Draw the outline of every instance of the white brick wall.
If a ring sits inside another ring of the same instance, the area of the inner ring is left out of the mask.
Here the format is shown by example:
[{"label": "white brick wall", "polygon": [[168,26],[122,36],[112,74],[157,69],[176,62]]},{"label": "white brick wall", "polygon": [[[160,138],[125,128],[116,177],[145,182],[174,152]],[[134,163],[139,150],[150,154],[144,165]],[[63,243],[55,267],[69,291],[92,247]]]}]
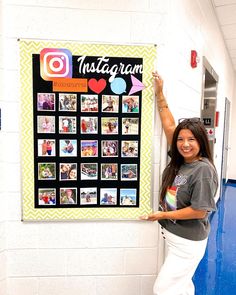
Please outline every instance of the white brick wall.
[{"label": "white brick wall", "polygon": [[[21,223],[21,198],[20,185],[21,175],[19,142],[20,142],[19,88],[18,79],[18,47],[17,38],[72,40],[84,42],[145,43],[156,43],[158,47],[158,55],[157,66],[165,81],[165,90],[170,107],[174,112],[175,118],[199,115],[202,77],[202,59],[195,70],[189,66],[191,49],[196,49],[200,57],[205,55],[220,77],[218,102],[221,108],[225,95],[233,101],[234,74],[211,8],[210,0],[118,0],[72,0],[68,1],[64,0],[4,0],[4,59],[0,58],[0,71],[4,73],[4,83],[0,78],[1,88],[4,84],[4,93],[0,98],[0,104],[3,114],[3,129],[0,133],[0,202],[0,295],[148,295],[152,295],[152,287],[163,257],[163,242],[159,238],[157,223],[131,222],[59,222]],[[165,164],[166,153],[165,149],[166,143],[161,131],[159,119],[156,118],[153,154],[154,193],[157,197],[159,189],[158,181],[160,172]],[[219,168],[221,145],[217,149],[217,164]],[[218,129],[220,140],[222,129]]]}]

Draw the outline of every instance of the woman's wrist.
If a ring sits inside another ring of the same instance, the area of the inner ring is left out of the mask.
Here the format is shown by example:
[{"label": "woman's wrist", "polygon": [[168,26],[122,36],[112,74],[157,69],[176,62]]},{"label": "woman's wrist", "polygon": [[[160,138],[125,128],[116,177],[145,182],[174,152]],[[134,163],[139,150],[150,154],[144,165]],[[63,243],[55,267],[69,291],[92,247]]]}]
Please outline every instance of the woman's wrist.
[{"label": "woman's wrist", "polygon": [[168,107],[168,103],[165,101],[160,101],[162,102],[157,102],[157,106],[159,109],[162,108],[167,108]]},{"label": "woman's wrist", "polygon": [[160,104],[167,104],[165,97],[162,91],[160,92],[159,92],[155,94],[157,103]]},{"label": "woman's wrist", "polygon": [[157,107],[160,112],[164,110],[162,109],[167,109],[168,107],[168,105],[164,97],[164,96],[157,98],[156,102],[157,100]]},{"label": "woman's wrist", "polygon": [[166,215],[165,217],[166,214],[165,213],[167,212],[163,211],[159,211],[158,214],[159,215],[158,218],[159,216],[158,220],[166,219]]}]

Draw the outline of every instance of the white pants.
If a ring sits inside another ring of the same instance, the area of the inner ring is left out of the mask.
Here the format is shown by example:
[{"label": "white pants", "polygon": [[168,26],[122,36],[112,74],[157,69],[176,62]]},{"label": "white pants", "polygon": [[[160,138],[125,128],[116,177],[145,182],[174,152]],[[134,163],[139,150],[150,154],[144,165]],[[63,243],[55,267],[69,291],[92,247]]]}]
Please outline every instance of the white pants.
[{"label": "white pants", "polygon": [[194,241],[182,238],[173,234],[162,228],[161,230],[164,238],[167,244],[167,255],[156,280],[154,286],[153,290],[155,295],[194,295],[195,288],[193,283],[192,278],[199,263],[204,255],[207,243],[207,239],[200,241]]}]

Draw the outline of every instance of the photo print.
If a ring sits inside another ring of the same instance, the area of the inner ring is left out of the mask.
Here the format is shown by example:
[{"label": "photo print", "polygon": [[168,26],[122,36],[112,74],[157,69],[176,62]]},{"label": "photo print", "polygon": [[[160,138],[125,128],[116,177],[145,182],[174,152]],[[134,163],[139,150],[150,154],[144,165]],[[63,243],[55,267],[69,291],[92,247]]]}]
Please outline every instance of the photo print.
[{"label": "photo print", "polygon": [[122,96],[122,112],[125,113],[139,113],[139,96]]},{"label": "photo print", "polygon": [[53,93],[37,93],[37,110],[40,111],[55,111],[55,94]]},{"label": "photo print", "polygon": [[121,144],[121,156],[124,157],[138,157],[138,141],[122,141]]},{"label": "photo print", "polygon": [[136,181],[137,179],[137,164],[121,164],[121,180],[126,181]]},{"label": "photo print", "polygon": [[60,140],[59,143],[60,144],[59,151],[60,157],[76,157],[77,155],[77,140],[74,140],[66,139],[64,140]]},{"label": "photo print", "polygon": [[80,179],[83,180],[94,180],[98,179],[98,164],[96,163],[81,163],[80,166]]},{"label": "photo print", "polygon": [[65,205],[77,204],[77,188],[60,188],[60,204]]},{"label": "photo print", "polygon": [[59,111],[69,111],[73,112],[77,111],[77,94],[71,94],[59,93]]},{"label": "photo print", "polygon": [[59,164],[60,172],[60,180],[62,181],[67,180],[74,181],[72,180],[77,180],[77,163],[61,163]]},{"label": "photo print", "polygon": [[116,205],[117,203],[117,189],[115,188],[101,188],[100,191],[100,205]]},{"label": "photo print", "polygon": [[98,164],[96,163],[81,163],[80,168],[81,180],[97,180],[98,178]]},{"label": "photo print", "polygon": [[93,205],[97,204],[97,188],[95,187],[89,187],[87,188],[80,188],[80,205]]},{"label": "photo print", "polygon": [[56,189],[54,188],[42,188],[38,189],[38,205],[56,205]]},{"label": "photo print", "polygon": [[39,157],[44,156],[55,156],[55,140],[53,139],[38,139],[38,155]]},{"label": "photo print", "polygon": [[80,117],[80,126],[81,134],[97,134],[98,132],[98,117]]},{"label": "photo print", "polygon": [[119,112],[119,96],[113,95],[102,95],[102,112],[106,112],[117,113]]},{"label": "photo print", "polygon": [[139,118],[122,118],[122,135],[138,135],[139,133]]},{"label": "photo print", "polygon": [[136,205],[137,201],[137,189],[120,189],[120,205],[125,206],[132,206]]},{"label": "photo print", "polygon": [[101,120],[101,133],[104,134],[110,135],[113,134],[118,134],[118,117],[102,117]]},{"label": "photo print", "polygon": [[59,133],[64,134],[75,134],[76,132],[76,117],[60,116],[59,117]]},{"label": "photo print", "polygon": [[118,164],[116,163],[102,163],[101,166],[101,180],[117,180],[118,178]]},{"label": "photo print", "polygon": [[81,157],[98,157],[98,140],[81,140]]},{"label": "photo print", "polygon": [[55,180],[56,178],[56,163],[38,163],[38,180]]},{"label": "photo print", "polygon": [[55,133],[55,116],[37,116],[37,132],[40,133]]},{"label": "photo print", "polygon": [[102,157],[118,157],[118,140],[103,140],[105,141],[101,141],[101,145]]},{"label": "photo print", "polygon": [[80,100],[81,106],[81,112],[98,112],[98,95],[88,95],[82,94],[81,97],[81,102]]}]

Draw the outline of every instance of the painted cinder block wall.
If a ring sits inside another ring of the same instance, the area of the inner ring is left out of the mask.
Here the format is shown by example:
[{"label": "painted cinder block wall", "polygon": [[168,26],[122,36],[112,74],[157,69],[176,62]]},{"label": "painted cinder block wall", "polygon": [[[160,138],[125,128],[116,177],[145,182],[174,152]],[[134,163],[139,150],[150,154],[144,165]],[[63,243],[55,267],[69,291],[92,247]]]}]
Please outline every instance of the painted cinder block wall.
[{"label": "painted cinder block wall", "polygon": [[[6,294],[6,245],[5,224],[5,203],[6,205],[3,187],[2,174],[1,172],[0,177],[0,231],[0,295],[2,295]],[[3,71],[4,67],[3,60],[3,32],[2,9],[2,1],[0,0],[0,109],[2,108],[3,96]],[[3,164],[3,155],[2,151],[3,141],[2,132],[0,129],[0,171],[4,169]],[[1,121],[0,124],[1,126]]]},{"label": "painted cinder block wall", "polygon": [[236,101],[235,103],[236,97],[236,83],[235,81],[234,94],[234,99],[235,99],[231,106],[231,124],[229,134],[230,139],[229,142],[228,146],[229,150],[228,170],[228,175],[227,175],[229,180],[235,182],[236,180],[236,168],[235,170],[236,164],[236,138],[235,134],[236,126],[236,120],[235,116],[236,112]]},{"label": "painted cinder block wall", "polygon": [[[2,91],[0,101],[3,115],[2,130],[0,134],[1,145],[0,164],[0,201],[0,235],[0,295],[79,295],[151,295],[153,283],[163,258],[163,243],[159,236],[157,224],[137,221],[65,222],[53,222],[21,223],[21,197],[20,130],[19,57],[17,39],[22,38],[57,40],[76,40],[82,42],[123,43],[154,43],[158,45],[157,66],[165,81],[165,92],[176,119],[180,117],[199,116],[202,78],[202,58],[195,70],[190,67],[190,50],[196,49],[200,57],[205,55],[221,79],[218,88],[218,109],[223,110],[225,95],[233,102],[234,73],[211,5],[210,0],[133,0],[129,1],[97,0],[57,0],[1,0],[3,19],[2,33],[4,56],[0,64],[0,69],[4,79],[1,85]],[[154,184],[153,193],[157,199],[159,188],[159,177],[166,160],[166,144],[157,115],[155,123],[155,133],[153,151]],[[215,159],[218,170],[220,165],[223,118],[217,130],[218,144],[216,148]]]}]

